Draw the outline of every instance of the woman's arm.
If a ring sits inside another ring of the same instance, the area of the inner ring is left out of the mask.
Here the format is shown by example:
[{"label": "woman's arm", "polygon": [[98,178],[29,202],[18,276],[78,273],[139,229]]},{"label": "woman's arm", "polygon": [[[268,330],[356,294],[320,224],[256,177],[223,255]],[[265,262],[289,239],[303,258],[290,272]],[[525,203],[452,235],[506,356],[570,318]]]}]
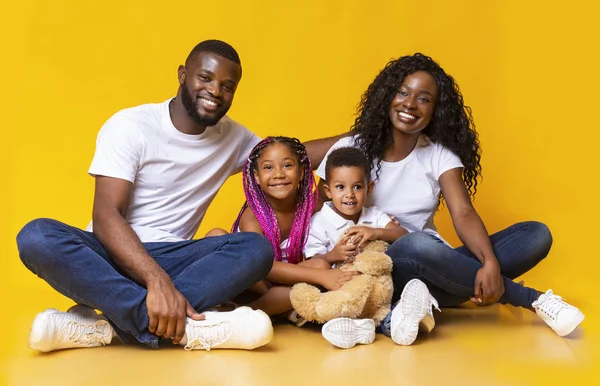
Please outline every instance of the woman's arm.
[{"label": "woman's arm", "polygon": [[482,221],[472,204],[462,178],[462,168],[457,168],[446,171],[441,175],[439,180],[442,192],[444,196],[457,234],[464,244],[484,266],[478,271],[475,283],[474,296],[473,300],[480,304],[496,302],[504,292],[503,280],[500,273],[500,267],[495,255],[486,229]]}]

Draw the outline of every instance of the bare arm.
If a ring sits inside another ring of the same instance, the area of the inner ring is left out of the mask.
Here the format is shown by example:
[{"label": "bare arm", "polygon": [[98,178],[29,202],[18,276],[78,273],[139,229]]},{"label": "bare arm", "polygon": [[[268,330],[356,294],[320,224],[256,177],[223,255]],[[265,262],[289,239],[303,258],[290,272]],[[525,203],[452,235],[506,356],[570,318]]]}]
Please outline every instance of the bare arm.
[{"label": "bare arm", "polygon": [[174,343],[179,343],[185,332],[185,319],[186,315],[198,320],[204,318],[195,312],[185,297],[176,289],[169,276],[146,251],[139,238],[125,219],[133,187],[129,181],[110,177],[96,176],[93,211],[93,232],[118,266],[137,282],[148,289],[146,305],[148,309],[149,321],[149,330],[157,335],[173,339]]},{"label": "bare arm", "polygon": [[93,212],[93,232],[119,267],[128,275],[141,285],[147,288],[158,281],[171,281],[167,274],[145,250],[140,240],[125,218],[133,187],[133,184],[125,180],[101,176],[96,176]]},{"label": "bare arm", "polygon": [[320,165],[324,158],[326,154],[329,150],[338,140],[351,134],[351,131],[343,134],[331,137],[320,139],[308,141],[304,143],[313,169],[314,171]]},{"label": "bare arm", "polygon": [[378,232],[377,239],[384,241],[390,244],[394,243],[397,240],[408,233],[408,231],[393,221],[390,221],[385,228],[377,228]]},{"label": "bare arm", "polygon": [[440,176],[440,185],[448,207],[457,234],[466,247],[474,254],[476,258],[484,264],[498,264],[486,229],[481,219],[473,207],[462,179],[462,168],[456,168],[447,171]]},{"label": "bare arm", "polygon": [[447,171],[441,175],[439,181],[451,215],[454,226],[459,237],[464,244],[483,265],[476,275],[472,300],[478,304],[491,303],[497,302],[504,292],[504,285],[498,262],[492,247],[491,242],[484,224],[472,205],[462,178],[462,168],[455,168]]}]

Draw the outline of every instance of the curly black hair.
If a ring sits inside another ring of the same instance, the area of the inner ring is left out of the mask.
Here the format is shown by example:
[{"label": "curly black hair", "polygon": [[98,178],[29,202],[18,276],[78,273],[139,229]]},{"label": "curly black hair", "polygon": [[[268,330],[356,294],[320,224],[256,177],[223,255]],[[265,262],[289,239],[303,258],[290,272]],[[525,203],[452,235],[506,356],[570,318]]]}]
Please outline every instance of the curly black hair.
[{"label": "curly black hair", "polygon": [[344,167],[357,167],[363,169],[367,182],[370,182],[371,178],[370,171],[370,164],[365,155],[360,149],[353,147],[343,147],[333,150],[327,157],[325,168],[325,180],[330,182],[330,176],[333,169]]},{"label": "curly black hair", "polygon": [[438,87],[438,95],[433,116],[423,133],[433,142],[441,144],[456,154],[464,165],[463,180],[471,198],[477,191],[478,179],[481,175],[481,153],[477,134],[470,107],[466,106],[459,88],[452,77],[448,74],[431,58],[420,53],[409,56],[405,56],[395,60],[391,60],[377,76],[362,96],[358,106],[358,115],[352,127],[353,134],[357,135],[356,143],[364,152],[371,163],[376,169],[377,179],[381,168],[381,161],[386,151],[393,145],[393,128],[389,115],[391,103],[405,77],[419,71],[425,71],[433,77]]}]

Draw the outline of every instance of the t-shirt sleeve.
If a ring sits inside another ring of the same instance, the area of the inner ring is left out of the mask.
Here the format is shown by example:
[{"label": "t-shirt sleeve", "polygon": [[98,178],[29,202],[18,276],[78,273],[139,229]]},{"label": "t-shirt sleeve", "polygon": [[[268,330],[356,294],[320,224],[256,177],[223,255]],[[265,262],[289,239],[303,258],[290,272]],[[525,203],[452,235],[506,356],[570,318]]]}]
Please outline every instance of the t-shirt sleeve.
[{"label": "t-shirt sleeve", "polygon": [[311,225],[307,241],[304,248],[304,254],[307,259],[312,257],[316,255],[320,255],[324,254],[328,252],[328,248],[330,241],[325,237],[325,233],[323,231],[318,225],[318,221],[314,216],[312,221],[311,219]]},{"label": "t-shirt sleeve", "polygon": [[378,209],[378,208],[373,207],[370,209],[374,210],[375,217],[376,219],[374,228],[385,228],[392,220],[390,216],[386,213]]},{"label": "t-shirt sleeve", "polygon": [[435,170],[436,176],[436,180],[445,172],[452,169],[464,167],[459,157],[450,150],[445,147],[441,145],[437,145],[439,146],[437,153],[437,162],[433,165],[438,170]]},{"label": "t-shirt sleeve", "polygon": [[329,150],[320,164],[315,173],[319,177],[325,181],[325,167],[327,159],[330,153],[337,148],[353,146],[353,137],[344,137],[337,141]]},{"label": "t-shirt sleeve", "polygon": [[92,176],[104,176],[122,179],[129,181],[133,183],[138,170],[144,149],[144,139],[138,126],[126,115],[122,113],[117,113],[107,120],[107,121],[100,130],[97,137],[95,154],[88,172]]},{"label": "t-shirt sleeve", "polygon": [[243,130],[244,136],[243,140],[241,144],[241,151],[238,158],[236,166],[235,173],[241,172],[244,164],[248,158],[252,150],[262,139],[246,128],[242,126]]}]

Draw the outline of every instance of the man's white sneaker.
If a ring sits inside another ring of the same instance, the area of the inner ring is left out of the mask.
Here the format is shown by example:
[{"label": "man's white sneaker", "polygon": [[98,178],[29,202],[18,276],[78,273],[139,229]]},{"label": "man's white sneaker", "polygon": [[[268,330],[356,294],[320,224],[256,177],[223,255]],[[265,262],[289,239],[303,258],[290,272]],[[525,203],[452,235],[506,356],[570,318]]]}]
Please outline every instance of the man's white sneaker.
[{"label": "man's white sneaker", "polygon": [[29,346],[31,349],[43,352],[48,352],[61,349],[74,348],[97,347],[112,343],[113,329],[108,322],[104,318],[97,314],[95,316],[82,314],[77,312],[61,312],[55,309],[49,309],[38,314],[33,322],[29,338]]},{"label": "man's white sneaker", "polygon": [[372,344],[375,338],[375,322],[371,319],[362,319],[336,318],[325,323],[322,328],[322,335],[328,342],[337,347],[345,349],[353,347],[357,344]]},{"label": "man's white sneaker", "polygon": [[253,349],[267,344],[273,338],[273,329],[270,318],[263,311],[257,310],[253,310],[248,307],[240,307],[230,312],[204,312],[205,320],[197,321],[187,318],[186,327],[186,332],[187,342],[185,345],[185,350],[204,349],[208,350],[213,349],[229,348],[232,349]]},{"label": "man's white sneaker", "polygon": [[560,336],[565,336],[573,332],[578,325],[584,320],[584,315],[579,309],[567,303],[559,296],[553,294],[552,290],[548,290],[545,294],[540,295],[538,299],[532,303],[532,307],[536,310],[537,315],[547,324]]},{"label": "man's white sneaker", "polygon": [[98,315],[96,311],[90,307],[81,304],[77,304],[75,305],[70,307],[67,311],[69,313],[74,313],[82,316],[95,318],[99,316]]},{"label": "man's white sneaker", "polygon": [[431,296],[426,284],[416,278],[408,282],[404,288],[399,301],[397,305],[392,312],[391,321],[391,336],[394,342],[400,345],[411,345],[415,340],[418,334],[419,329],[423,330],[429,333],[435,326],[435,322],[432,310],[432,306],[439,310],[437,300]]}]

